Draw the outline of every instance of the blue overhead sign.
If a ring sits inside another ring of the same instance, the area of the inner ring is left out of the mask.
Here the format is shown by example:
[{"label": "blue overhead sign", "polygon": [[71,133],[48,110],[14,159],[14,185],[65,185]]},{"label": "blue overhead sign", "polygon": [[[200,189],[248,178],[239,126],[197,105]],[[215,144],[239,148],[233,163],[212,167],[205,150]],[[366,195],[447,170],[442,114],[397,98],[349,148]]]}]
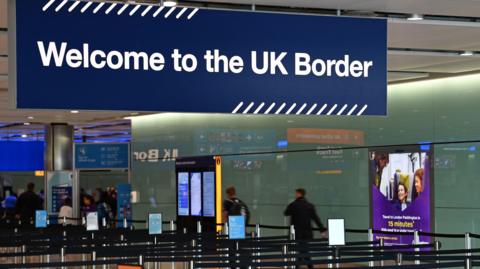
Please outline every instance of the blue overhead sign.
[{"label": "blue overhead sign", "polygon": [[129,169],[129,143],[114,143],[110,144],[100,143],[82,143],[80,144],[75,144],[75,169]]},{"label": "blue overhead sign", "polygon": [[21,142],[13,141],[0,141],[0,171],[35,171],[44,169],[44,142],[42,141]]},{"label": "blue overhead sign", "polygon": [[12,79],[12,86],[16,91],[16,104],[17,108],[117,110],[233,113],[332,115],[386,115],[387,93],[386,45],[387,22],[383,19],[353,18],[259,12],[232,11],[177,7],[170,8],[143,4],[55,0],[12,0],[11,20],[8,33],[16,34],[11,40],[16,42],[11,62],[12,72],[16,71],[16,79]]}]

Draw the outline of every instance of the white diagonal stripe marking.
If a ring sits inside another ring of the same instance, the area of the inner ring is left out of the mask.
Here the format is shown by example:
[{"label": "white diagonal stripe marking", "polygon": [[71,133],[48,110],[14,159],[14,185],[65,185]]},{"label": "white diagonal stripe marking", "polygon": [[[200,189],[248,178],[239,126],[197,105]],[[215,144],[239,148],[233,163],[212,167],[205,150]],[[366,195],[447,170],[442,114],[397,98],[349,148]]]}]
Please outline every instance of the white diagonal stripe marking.
[{"label": "white diagonal stripe marking", "polygon": [[113,9],[117,4],[118,3],[115,3],[111,4],[109,8],[106,10],[105,14],[107,14],[108,15]]},{"label": "white diagonal stripe marking", "polygon": [[238,112],[239,109],[243,106],[243,102],[240,102],[237,106],[232,112],[233,114]]},{"label": "white diagonal stripe marking", "polygon": [[274,103],[272,103],[264,113],[265,114],[269,114],[271,110],[275,107],[276,104]]},{"label": "white diagonal stripe marking", "polygon": [[329,111],[327,114],[327,115],[331,115],[335,109],[336,109],[338,105],[336,103]]},{"label": "white diagonal stripe marking", "polygon": [[347,114],[348,116],[352,115],[352,114],[354,111],[358,106],[356,103],[350,110]]},{"label": "white diagonal stripe marking", "polygon": [[48,3],[43,6],[42,11],[46,12],[45,11],[56,1],[54,0],[50,0]]},{"label": "white diagonal stripe marking", "polygon": [[185,6],[176,16],[176,19],[178,19],[184,14],[187,9]]},{"label": "white diagonal stripe marking", "polygon": [[197,8],[196,8],[188,15],[187,19],[189,20],[197,13],[199,9]]},{"label": "white diagonal stripe marking", "polygon": [[342,115],[342,114],[344,111],[348,106],[346,103],[340,110],[337,114],[338,115]]},{"label": "white diagonal stripe marking", "polygon": [[159,7],[155,13],[154,12],[153,17],[157,17],[160,12],[164,9],[164,6],[160,6],[162,7]]},{"label": "white diagonal stripe marking", "polygon": [[290,114],[292,110],[296,107],[296,103],[295,103],[287,110],[286,115]]},{"label": "white diagonal stripe marking", "polygon": [[76,1],[69,7],[68,12],[72,12],[80,3],[80,1]]},{"label": "white diagonal stripe marking", "polygon": [[93,2],[87,2],[81,10],[81,13],[83,13],[91,6]]},{"label": "white diagonal stripe marking", "polygon": [[316,102],[307,112],[306,115],[310,115],[317,106]]},{"label": "white diagonal stripe marking", "polygon": [[282,103],[282,104],[277,110],[275,113],[275,114],[279,114],[283,109],[286,105],[286,103]]},{"label": "white diagonal stripe marking", "polygon": [[258,114],[261,109],[262,109],[265,104],[263,101],[259,106],[254,112],[254,114]]},{"label": "white diagonal stripe marking", "polygon": [[165,18],[167,18],[172,14],[170,13],[174,13],[172,12],[177,8],[175,7],[171,7],[167,13],[165,14]]},{"label": "white diagonal stripe marking", "polygon": [[367,109],[368,105],[364,105],[362,109],[357,113],[357,117],[358,116],[362,115],[365,110]]},{"label": "white diagonal stripe marking", "polygon": [[101,2],[101,3],[97,5],[98,6],[94,9],[93,13],[96,14],[105,4],[105,2]]},{"label": "white diagonal stripe marking", "polygon": [[253,107],[254,103],[255,102],[251,102],[243,112],[243,114],[249,113],[247,112]]},{"label": "white diagonal stripe marking", "polygon": [[324,104],[321,109],[317,112],[317,115],[319,115],[326,109],[328,105],[326,104]]},{"label": "white diagonal stripe marking", "polygon": [[63,7],[68,1],[69,0],[64,0],[56,7],[55,12],[57,12],[63,8]]},{"label": "white diagonal stripe marking", "polygon": [[305,102],[297,112],[296,115],[302,114],[301,113],[305,108],[307,105]]},{"label": "white diagonal stripe marking", "polygon": [[142,6],[137,4],[130,12],[129,15],[130,16],[134,15],[136,12],[136,11]]},{"label": "white diagonal stripe marking", "polygon": [[148,5],[142,13],[141,16],[143,17],[144,16],[151,10],[153,6],[149,5],[149,7]]},{"label": "white diagonal stripe marking", "polygon": [[121,15],[124,11],[124,10],[130,5],[127,3],[123,5],[117,13],[117,15]]}]

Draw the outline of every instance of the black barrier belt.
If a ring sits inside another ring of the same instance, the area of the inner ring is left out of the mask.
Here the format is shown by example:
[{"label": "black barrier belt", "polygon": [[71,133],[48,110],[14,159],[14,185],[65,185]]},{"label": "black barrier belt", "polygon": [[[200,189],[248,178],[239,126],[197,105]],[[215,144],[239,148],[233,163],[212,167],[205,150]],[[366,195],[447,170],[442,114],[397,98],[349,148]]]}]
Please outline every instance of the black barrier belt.
[{"label": "black barrier belt", "polygon": [[345,229],[345,232],[350,233],[368,233],[368,229]]},{"label": "black barrier belt", "polygon": [[11,264],[4,264],[5,268],[46,268],[44,267],[51,268],[70,267],[77,266],[81,266],[86,265],[84,266],[95,265],[107,265],[130,264],[134,264],[138,262],[138,258],[135,259],[131,258],[125,259],[104,260],[90,261],[75,261],[61,262],[39,263],[35,263],[15,264],[9,263]]}]

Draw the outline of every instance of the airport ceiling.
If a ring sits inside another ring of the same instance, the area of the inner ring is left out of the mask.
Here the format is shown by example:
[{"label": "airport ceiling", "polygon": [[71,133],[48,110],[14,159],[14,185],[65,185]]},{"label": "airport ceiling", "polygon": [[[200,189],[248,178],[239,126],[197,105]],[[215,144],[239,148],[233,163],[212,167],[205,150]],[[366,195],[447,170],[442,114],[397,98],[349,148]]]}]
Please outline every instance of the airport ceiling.
[{"label": "airport ceiling", "polygon": [[[290,12],[328,14],[333,15],[371,17],[387,17],[389,21],[388,26],[388,75],[390,84],[412,80],[433,78],[480,72],[480,0],[206,0],[189,0],[179,1],[178,5],[192,5],[202,7],[244,9]],[[7,0],[0,0],[0,140],[11,139],[22,139],[21,134],[28,134],[28,139],[40,139],[43,135],[43,124],[53,122],[66,122],[76,126],[76,135],[78,139],[82,137],[87,140],[119,138],[120,140],[129,138],[130,128],[129,121],[122,118],[135,112],[82,111],[76,114],[66,111],[13,110],[8,107],[8,47]],[[423,15],[423,20],[406,20],[414,14]],[[159,3],[161,0],[145,0],[140,2]],[[462,52],[473,52],[473,55],[462,56]]]}]

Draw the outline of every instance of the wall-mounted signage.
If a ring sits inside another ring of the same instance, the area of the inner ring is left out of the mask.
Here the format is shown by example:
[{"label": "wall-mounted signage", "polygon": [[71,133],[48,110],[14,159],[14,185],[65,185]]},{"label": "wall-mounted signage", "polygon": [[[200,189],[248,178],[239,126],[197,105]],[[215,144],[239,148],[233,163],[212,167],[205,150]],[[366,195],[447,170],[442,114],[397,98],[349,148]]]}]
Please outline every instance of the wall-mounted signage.
[{"label": "wall-mounted signage", "polygon": [[[433,170],[431,165],[433,157],[433,152],[431,148],[425,151],[419,146],[406,148],[376,148],[369,151],[371,194],[370,206],[372,219],[372,228],[378,231],[387,232],[399,232],[412,233],[416,231],[429,233],[434,231],[433,182]],[[384,234],[380,233],[374,233],[374,240],[384,239],[386,244],[390,245],[401,244],[411,244],[414,239],[413,235]],[[420,236],[420,242],[430,242],[431,238],[427,236]]]},{"label": "wall-mounted signage", "polygon": [[386,42],[387,20],[308,15],[218,10],[125,3],[108,3],[84,1],[40,0],[38,1],[12,0],[9,28],[10,40],[15,42],[9,59],[12,77],[11,87],[16,96],[17,108],[52,109],[77,109],[233,113],[333,115],[386,115]]},{"label": "wall-mounted signage", "polygon": [[47,211],[43,210],[39,210],[35,211],[35,227],[38,228],[46,228],[47,226]]},{"label": "wall-mounted signage", "polygon": [[129,169],[129,143],[113,143],[109,144],[103,143],[81,143],[79,144],[75,144],[75,169],[81,170],[86,169]]}]

